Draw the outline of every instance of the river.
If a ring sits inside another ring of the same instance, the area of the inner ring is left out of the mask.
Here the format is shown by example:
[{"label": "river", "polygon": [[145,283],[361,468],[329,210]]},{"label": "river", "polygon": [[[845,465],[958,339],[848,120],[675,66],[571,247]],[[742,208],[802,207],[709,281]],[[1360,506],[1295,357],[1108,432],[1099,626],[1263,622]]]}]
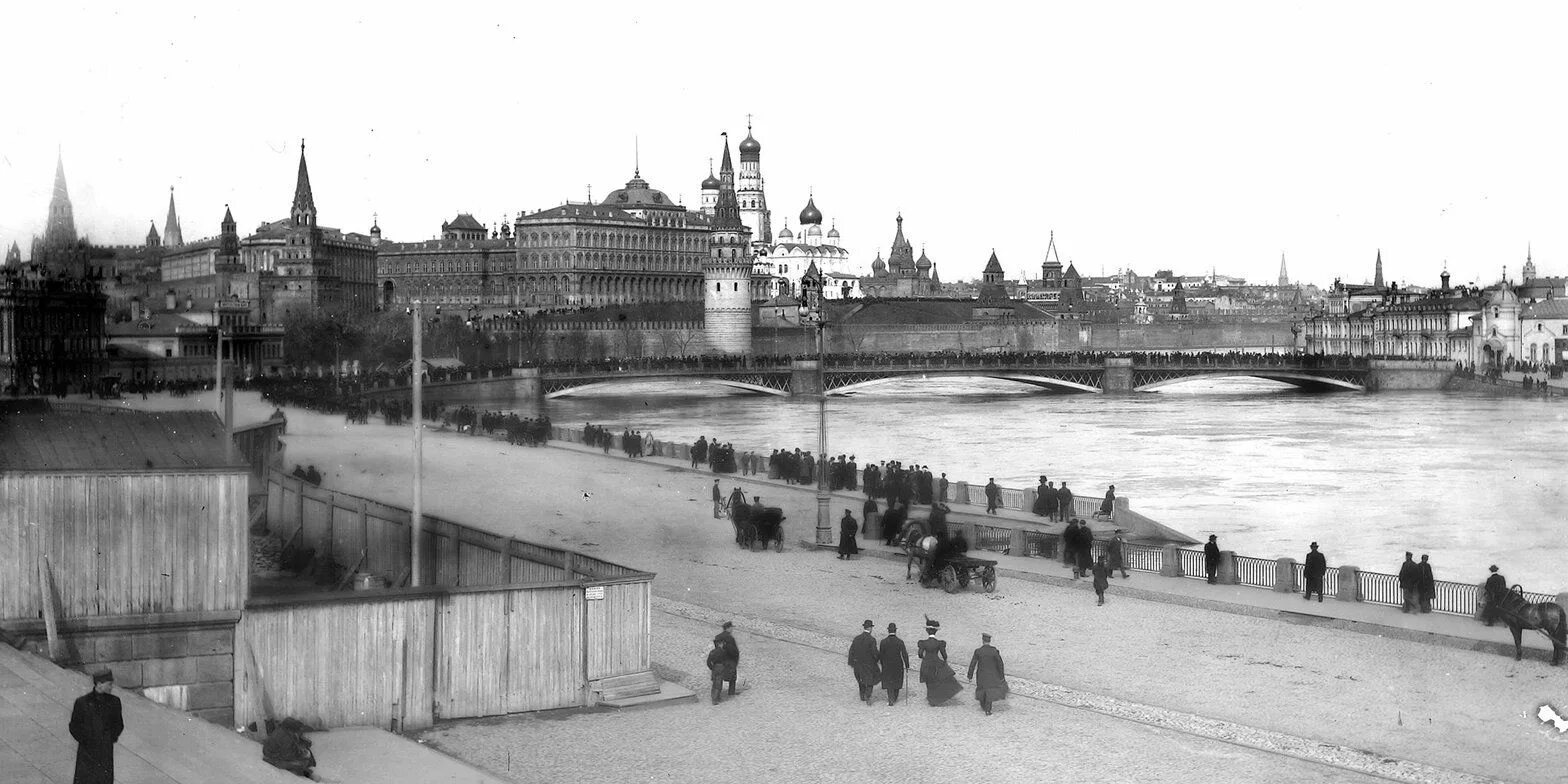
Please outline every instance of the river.
[{"label": "river", "polygon": [[[1317,540],[1331,565],[1353,564],[1370,571],[1396,573],[1405,551],[1428,553],[1438,579],[1479,583],[1494,562],[1509,580],[1533,591],[1568,591],[1568,519],[1568,406],[1555,401],[1443,392],[1309,394],[1275,382],[1243,379],[1195,381],[1133,396],[1051,394],[1008,382],[976,379],[892,383],[828,402],[830,454],[925,464],[955,480],[1032,488],[1040,474],[1068,483],[1078,497],[1100,497],[1111,482],[1137,511],[1201,540],[1215,533],[1222,548],[1257,557],[1304,557],[1309,542]],[[587,422],[650,432],[662,440],[691,441],[703,434],[766,454],[774,448],[816,448],[817,405],[811,400],[738,394],[714,384],[631,384],[550,401],[548,413],[558,425]]]}]

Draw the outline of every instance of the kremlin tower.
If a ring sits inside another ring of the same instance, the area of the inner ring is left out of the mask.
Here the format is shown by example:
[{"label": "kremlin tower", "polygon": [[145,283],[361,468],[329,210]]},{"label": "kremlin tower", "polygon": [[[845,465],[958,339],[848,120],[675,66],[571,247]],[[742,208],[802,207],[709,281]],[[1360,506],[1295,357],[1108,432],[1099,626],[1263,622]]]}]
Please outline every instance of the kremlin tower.
[{"label": "kremlin tower", "polygon": [[752,262],[751,232],[743,221],[735,187],[735,177],[726,133],[710,241],[709,258],[703,265],[705,332],[709,352],[728,354],[750,354],[752,324],[751,286]]}]

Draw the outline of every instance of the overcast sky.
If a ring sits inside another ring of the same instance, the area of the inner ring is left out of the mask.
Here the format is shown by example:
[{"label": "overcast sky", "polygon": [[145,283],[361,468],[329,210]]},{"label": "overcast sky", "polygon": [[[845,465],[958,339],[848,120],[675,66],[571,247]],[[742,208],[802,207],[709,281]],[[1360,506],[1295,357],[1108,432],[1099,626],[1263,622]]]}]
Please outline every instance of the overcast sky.
[{"label": "overcast sky", "polygon": [[1009,276],[1037,277],[1049,234],[1081,272],[1220,272],[1272,283],[1284,253],[1293,279],[1322,284],[1369,279],[1380,248],[1389,280],[1434,285],[1446,261],[1456,283],[1517,277],[1530,244],[1541,274],[1568,275],[1567,3],[1551,3],[820,3],[543,3],[369,4],[291,3],[39,4],[2,11],[5,122],[0,122],[0,243],[28,245],[45,221],[57,148],[62,149],[78,227],[98,242],[139,243],[153,221],[161,233],[172,184],[187,240],[215,234],[227,203],[243,230],[287,215],[302,136],[323,224],[367,232],[375,213],[387,239],[427,239],[461,210],[492,226],[500,217],[605,195],[632,176],[636,139],[644,178],[692,208],[726,129],[738,145],[752,113],[775,227],[794,226],[809,192],[863,269],[890,245],[899,211],[908,237],[948,280],[976,277],[994,247]]}]

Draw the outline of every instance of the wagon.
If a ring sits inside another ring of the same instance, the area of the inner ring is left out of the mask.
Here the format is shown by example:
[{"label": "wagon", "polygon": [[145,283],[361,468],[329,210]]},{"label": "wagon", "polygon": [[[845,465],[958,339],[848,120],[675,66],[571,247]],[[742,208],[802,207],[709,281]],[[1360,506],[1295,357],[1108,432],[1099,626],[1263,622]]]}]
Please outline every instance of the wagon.
[{"label": "wagon", "polygon": [[[955,593],[974,582],[978,582],[984,592],[993,592],[997,586],[996,561],[962,555],[950,557],[938,574],[928,575],[927,564],[932,554],[917,543],[904,546],[909,559],[906,564],[906,580],[913,579],[912,575],[918,574],[922,586],[928,588],[940,585],[947,593]],[[918,562],[919,572],[913,572]]]},{"label": "wagon", "polygon": [[765,549],[770,542],[774,543],[776,551],[782,552],[783,537],[782,522],[785,518],[782,509],[778,507],[757,507],[743,504],[735,507],[732,515],[736,533],[736,541],[739,546],[756,551],[758,543]]}]

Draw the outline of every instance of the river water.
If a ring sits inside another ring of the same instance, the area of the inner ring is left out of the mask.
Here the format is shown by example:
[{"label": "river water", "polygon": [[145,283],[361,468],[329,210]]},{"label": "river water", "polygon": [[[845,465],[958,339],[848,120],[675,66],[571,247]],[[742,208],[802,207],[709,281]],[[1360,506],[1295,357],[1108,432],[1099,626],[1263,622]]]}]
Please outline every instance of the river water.
[{"label": "river water", "polygon": [[[1051,394],[1008,382],[980,378],[892,383],[828,402],[830,454],[925,464],[953,479],[982,484],[991,476],[1003,487],[1033,487],[1041,473],[1070,484],[1078,497],[1100,497],[1111,482],[1135,510],[1200,540],[1217,533],[1220,546],[1246,556],[1303,558],[1311,541],[1317,541],[1331,565],[1353,564],[1370,571],[1396,573],[1405,551],[1430,554],[1437,578],[1478,584],[1494,562],[1511,582],[1543,593],[1568,590],[1568,518],[1568,407],[1561,402],[1444,392],[1310,394],[1273,382],[1243,379],[1195,381],[1133,396]],[[702,434],[765,454],[776,448],[816,449],[817,404],[810,400],[738,394],[711,383],[629,384],[549,401],[548,413],[557,424],[578,426],[585,422],[652,432],[658,439],[690,442]]]}]

